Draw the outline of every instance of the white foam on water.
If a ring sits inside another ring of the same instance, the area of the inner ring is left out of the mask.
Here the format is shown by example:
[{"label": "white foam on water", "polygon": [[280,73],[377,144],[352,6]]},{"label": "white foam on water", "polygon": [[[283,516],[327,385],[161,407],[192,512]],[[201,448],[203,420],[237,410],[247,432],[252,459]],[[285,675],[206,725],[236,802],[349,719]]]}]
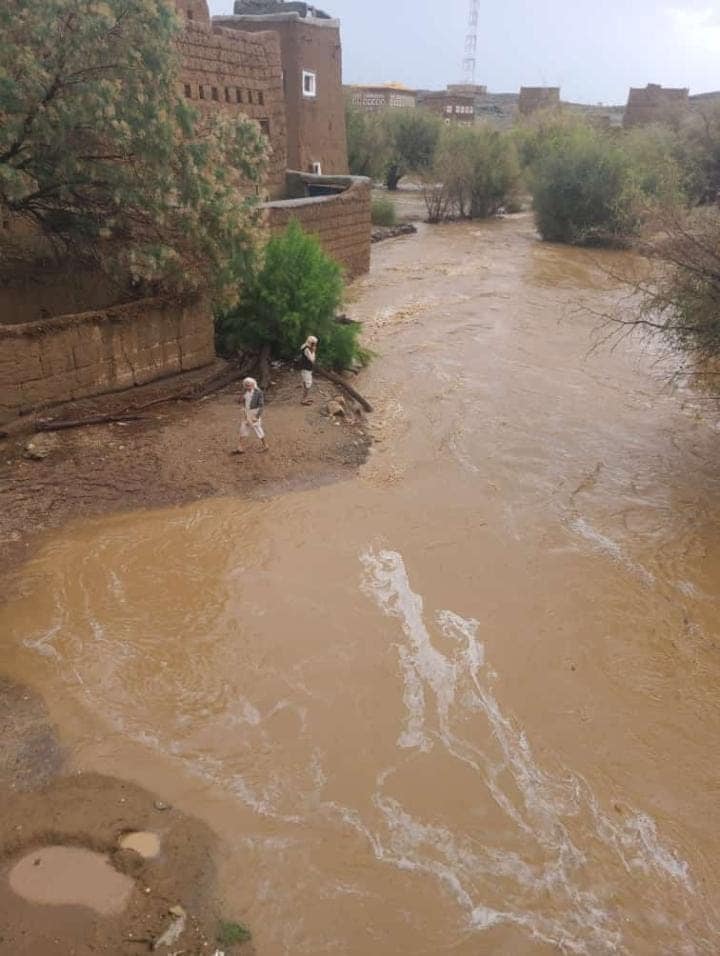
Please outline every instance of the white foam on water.
[{"label": "white foam on water", "polygon": [[[529,936],[571,953],[593,955],[623,951],[624,925],[609,896],[620,870],[642,880],[636,896],[652,900],[655,881],[690,895],[694,889],[689,868],[662,840],[652,819],[641,813],[607,816],[586,782],[575,773],[550,774],[536,763],[528,738],[500,706],[493,690],[493,674],[487,665],[478,622],[447,610],[427,616],[421,595],[413,591],[401,554],[390,551],[371,551],[363,556],[365,591],[384,613],[399,623],[396,645],[405,712],[398,734],[398,765],[377,768],[374,792],[358,795],[360,810],[322,799],[333,772],[322,752],[312,747],[305,766],[289,767],[277,762],[259,769],[235,764],[233,758],[208,754],[193,736],[197,724],[178,710],[174,734],[156,735],[137,718],[129,721],[123,708],[107,707],[104,714],[117,731],[147,746],[180,759],[189,772],[232,794],[257,816],[289,826],[302,844],[306,830],[339,822],[361,835],[378,862],[435,881],[458,908],[460,930],[481,933],[501,924],[514,925]],[[441,806],[432,821],[421,819],[389,792],[394,778],[411,760],[424,759],[437,750],[468,767],[475,782],[467,794],[468,806],[499,808],[503,832],[465,831],[453,819],[443,822]],[[271,744],[264,721],[286,709],[296,711],[302,736],[310,732],[305,708],[299,702],[282,698],[261,708],[240,693],[226,702],[226,710],[204,716],[226,732],[244,724],[243,732]],[[61,606],[52,628],[24,642],[36,652],[61,659],[52,642],[65,628]],[[121,672],[127,642],[115,640],[108,677]],[[98,708],[97,688],[86,686],[77,667],[72,666],[73,679],[83,690],[91,707]],[[676,952],[685,952],[680,929],[673,924],[662,929]],[[89,631],[96,641],[110,642],[87,606]],[[660,922],[660,908],[649,902],[649,919]],[[282,914],[291,915],[293,903],[286,904]],[[97,656],[97,646],[83,651]]]},{"label": "white foam on water", "polygon": [[617,542],[598,531],[582,517],[575,517],[569,524],[570,530],[579,535],[591,544],[594,550],[611,558],[631,572],[647,586],[655,585],[656,578],[647,568],[631,559]]},{"label": "white foam on water", "polygon": [[[482,807],[490,798],[504,815],[507,837],[481,832],[465,833],[419,819],[386,791],[393,773],[379,772],[373,801],[383,824],[368,825],[355,810],[333,806],[345,823],[364,835],[378,859],[401,869],[432,875],[465,912],[468,925],[479,932],[501,923],[514,924],[533,936],[566,952],[591,955],[625,951],[623,915],[618,913],[611,894],[624,872],[646,880],[636,893],[644,901],[648,921],[662,930],[678,951],[688,943],[684,924],[669,925],[662,897],[652,892],[660,880],[684,908],[695,892],[688,864],[661,840],[654,820],[639,812],[610,816],[600,806],[587,781],[570,771],[550,774],[536,762],[527,736],[502,710],[493,692],[493,675],[485,663],[485,648],[478,638],[479,624],[445,609],[438,613],[435,628],[454,650],[446,655],[433,643],[432,627],[426,623],[422,597],[412,590],[401,554],[387,550],[368,551],[361,559],[365,570],[363,588],[385,614],[399,620],[402,639],[397,642],[407,713],[399,744],[425,754],[432,746],[443,746],[449,755],[470,767],[477,776],[477,790],[467,796]],[[479,727],[468,719],[474,713],[486,723],[481,745],[469,735]],[[615,543],[601,537],[602,548],[626,564],[626,559]]]}]

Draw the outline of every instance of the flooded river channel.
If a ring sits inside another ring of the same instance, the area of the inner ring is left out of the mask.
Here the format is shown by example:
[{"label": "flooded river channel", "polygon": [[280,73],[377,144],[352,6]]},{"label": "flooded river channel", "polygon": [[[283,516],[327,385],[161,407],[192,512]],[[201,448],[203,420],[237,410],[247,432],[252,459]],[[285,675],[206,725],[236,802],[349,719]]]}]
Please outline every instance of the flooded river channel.
[{"label": "flooded river channel", "polygon": [[221,884],[230,909],[252,926],[259,954],[596,954],[714,954],[720,951],[720,437],[716,406],[696,395],[666,388],[667,368],[635,342],[590,351],[596,319],[579,309],[608,310],[619,294],[597,262],[615,265],[623,258],[538,243],[527,217],[511,221],[442,227],[378,248],[372,274],[358,286],[352,308],[380,355],[361,386],[377,406],[374,452],[355,480],[266,500],[216,499],[184,508],[89,521],[52,536],[25,570],[20,591],[0,611],[6,670],[43,690],[76,766],[132,778],[209,822],[222,839]]}]

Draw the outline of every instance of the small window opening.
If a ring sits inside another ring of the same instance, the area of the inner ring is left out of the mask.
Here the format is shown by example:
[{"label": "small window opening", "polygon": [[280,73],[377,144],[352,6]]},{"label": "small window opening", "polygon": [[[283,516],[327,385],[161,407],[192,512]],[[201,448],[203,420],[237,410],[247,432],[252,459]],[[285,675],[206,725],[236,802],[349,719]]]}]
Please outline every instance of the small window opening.
[{"label": "small window opening", "polygon": [[198,89],[199,95],[199,99],[204,100],[205,98],[205,92],[204,85],[200,84]]},{"label": "small window opening", "polygon": [[188,98],[192,98],[192,89],[190,84],[185,84],[184,87],[184,93],[187,99]]},{"label": "small window opening", "polygon": [[259,105],[264,105],[264,94],[262,91],[258,91],[257,94],[257,101]]},{"label": "small window opening", "polygon": [[219,101],[219,92],[217,87],[212,87],[211,92],[211,96],[213,101]]},{"label": "small window opening", "polygon": [[236,88],[236,103],[240,104],[244,103],[243,102],[242,90],[240,88]]},{"label": "small window opening", "polygon": [[311,165],[311,170],[314,175],[322,176],[322,166],[320,162],[313,162]]},{"label": "small window opening", "polygon": [[309,98],[317,96],[317,89],[316,74],[313,72],[303,70],[302,77],[303,95]]}]

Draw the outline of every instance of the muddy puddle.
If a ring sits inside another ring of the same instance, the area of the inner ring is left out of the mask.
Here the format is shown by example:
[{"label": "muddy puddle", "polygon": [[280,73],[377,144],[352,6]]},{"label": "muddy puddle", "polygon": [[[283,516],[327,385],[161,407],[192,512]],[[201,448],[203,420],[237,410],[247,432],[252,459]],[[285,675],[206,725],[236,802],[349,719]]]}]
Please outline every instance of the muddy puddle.
[{"label": "muddy puddle", "polygon": [[379,248],[373,274],[360,286],[353,306],[380,357],[365,379],[365,390],[380,408],[373,456],[355,480],[266,501],[214,500],[177,510],[127,515],[81,524],[47,540],[0,614],[7,672],[42,689],[77,766],[130,777],[209,822],[223,839],[222,887],[231,909],[252,927],[260,954],[378,954],[716,953],[720,926],[719,837],[720,663],[720,436],[713,407],[697,395],[665,389],[666,367],[637,343],[590,352],[594,320],[577,309],[607,310],[620,294],[598,266],[599,255],[537,244],[526,218],[483,226],[445,227]]}]

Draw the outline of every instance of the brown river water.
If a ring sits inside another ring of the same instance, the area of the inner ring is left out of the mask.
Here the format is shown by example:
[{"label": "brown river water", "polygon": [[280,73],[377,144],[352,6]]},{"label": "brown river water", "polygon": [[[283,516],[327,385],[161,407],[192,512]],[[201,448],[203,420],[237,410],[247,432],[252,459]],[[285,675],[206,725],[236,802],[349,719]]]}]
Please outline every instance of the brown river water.
[{"label": "brown river water", "polygon": [[210,822],[223,841],[220,877],[229,910],[251,924],[259,954],[688,954],[720,952],[720,433],[716,406],[686,388],[667,388],[668,364],[634,340],[589,352],[597,319],[621,295],[599,265],[616,268],[626,256],[553,247],[537,242],[528,219],[443,227],[378,248],[372,275],[358,285],[352,307],[380,356],[362,382],[378,409],[372,457],[354,480],[267,500],[227,499],[82,523],[51,537],[25,570],[21,589],[0,612],[9,672],[44,691],[76,767],[129,776]]}]

